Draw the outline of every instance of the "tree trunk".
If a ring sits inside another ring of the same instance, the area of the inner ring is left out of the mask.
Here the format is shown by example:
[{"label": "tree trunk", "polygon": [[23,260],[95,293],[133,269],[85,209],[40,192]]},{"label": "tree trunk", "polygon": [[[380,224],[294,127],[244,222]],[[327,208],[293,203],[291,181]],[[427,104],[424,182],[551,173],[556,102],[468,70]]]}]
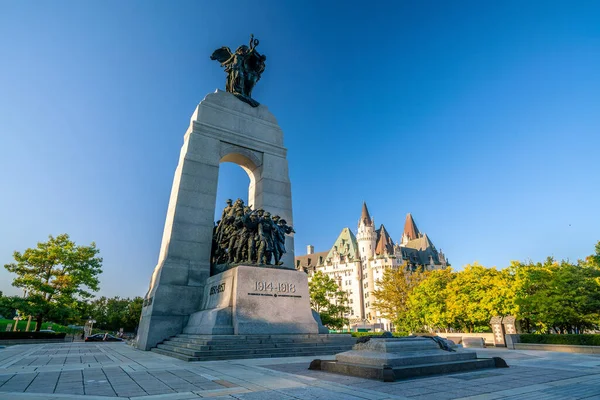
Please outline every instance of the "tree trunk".
[{"label": "tree trunk", "polygon": [[39,314],[41,315],[37,315],[36,320],[36,326],[35,330],[36,332],[40,331],[41,327],[42,327],[43,319],[43,315]]}]

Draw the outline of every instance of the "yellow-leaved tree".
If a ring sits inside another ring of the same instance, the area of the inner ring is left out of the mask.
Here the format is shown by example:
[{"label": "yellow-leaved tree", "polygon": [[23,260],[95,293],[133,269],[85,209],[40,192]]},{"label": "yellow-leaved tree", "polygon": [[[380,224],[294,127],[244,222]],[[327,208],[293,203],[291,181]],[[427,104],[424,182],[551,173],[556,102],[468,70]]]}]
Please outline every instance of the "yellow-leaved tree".
[{"label": "yellow-leaved tree", "polygon": [[410,318],[409,312],[410,308],[408,299],[413,289],[428,276],[428,272],[417,271],[413,272],[407,270],[406,266],[401,266],[397,268],[386,268],[383,273],[382,279],[377,281],[378,289],[374,290],[373,294],[376,300],[373,304],[375,310],[380,312],[381,316],[393,322],[397,331],[414,331],[417,327]]}]

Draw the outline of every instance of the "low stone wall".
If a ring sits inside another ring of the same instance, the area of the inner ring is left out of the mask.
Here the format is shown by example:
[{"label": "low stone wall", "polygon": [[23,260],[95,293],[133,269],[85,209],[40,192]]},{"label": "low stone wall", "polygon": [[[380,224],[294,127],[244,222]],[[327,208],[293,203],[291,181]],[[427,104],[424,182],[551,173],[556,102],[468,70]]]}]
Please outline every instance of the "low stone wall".
[{"label": "low stone wall", "polygon": [[[461,343],[463,337],[474,338],[483,338],[485,342],[486,346],[494,346],[494,333],[464,333],[456,332],[454,333],[436,333],[436,335],[450,340],[455,341],[456,345]],[[461,340],[457,343],[454,339],[455,339]]]},{"label": "low stone wall", "polygon": [[514,343],[514,349],[519,350],[536,350],[549,351],[560,352],[575,353],[596,354],[600,354],[600,346],[567,345],[549,344],[520,343]]},{"label": "low stone wall", "polygon": [[[12,339],[8,340],[0,340],[0,345],[6,346],[22,344],[29,344],[52,343],[63,343],[67,340],[61,339]],[[67,341],[71,342],[73,340],[69,340]]]}]

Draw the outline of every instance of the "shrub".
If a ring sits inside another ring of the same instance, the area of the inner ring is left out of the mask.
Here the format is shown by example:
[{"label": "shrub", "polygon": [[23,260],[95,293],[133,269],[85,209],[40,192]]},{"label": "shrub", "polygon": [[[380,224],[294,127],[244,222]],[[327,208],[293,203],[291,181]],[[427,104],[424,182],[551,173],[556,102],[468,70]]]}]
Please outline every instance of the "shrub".
[{"label": "shrub", "polygon": [[[348,332],[351,333],[352,337],[376,336],[381,336],[384,332]],[[396,332],[392,333],[394,337],[399,337],[408,336],[408,333],[404,332]]]},{"label": "shrub", "polygon": [[566,334],[562,335],[558,334],[521,334],[520,339],[521,343],[544,344],[578,345],[600,346],[600,335],[585,334],[577,335],[572,335]]}]

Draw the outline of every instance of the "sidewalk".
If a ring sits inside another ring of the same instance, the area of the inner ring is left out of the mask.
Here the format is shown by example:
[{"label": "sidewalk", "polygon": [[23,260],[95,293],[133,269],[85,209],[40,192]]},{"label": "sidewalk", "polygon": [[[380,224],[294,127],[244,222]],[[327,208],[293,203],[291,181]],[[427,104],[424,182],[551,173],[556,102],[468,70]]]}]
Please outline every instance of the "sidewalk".
[{"label": "sidewalk", "polygon": [[600,399],[600,356],[536,351],[523,351],[499,349],[477,349],[480,357],[500,356],[506,360],[510,368],[486,370],[388,383],[308,370],[308,364],[315,357],[304,357],[217,361],[189,363],[150,352],[138,351],[123,343],[75,343],[22,345],[0,349],[0,399],[23,399],[48,400],[65,399],[106,400],[110,397],[151,400],[183,400],[210,397],[245,400],[264,399],[282,400],[301,399],[335,400],[340,399],[470,399]]}]

